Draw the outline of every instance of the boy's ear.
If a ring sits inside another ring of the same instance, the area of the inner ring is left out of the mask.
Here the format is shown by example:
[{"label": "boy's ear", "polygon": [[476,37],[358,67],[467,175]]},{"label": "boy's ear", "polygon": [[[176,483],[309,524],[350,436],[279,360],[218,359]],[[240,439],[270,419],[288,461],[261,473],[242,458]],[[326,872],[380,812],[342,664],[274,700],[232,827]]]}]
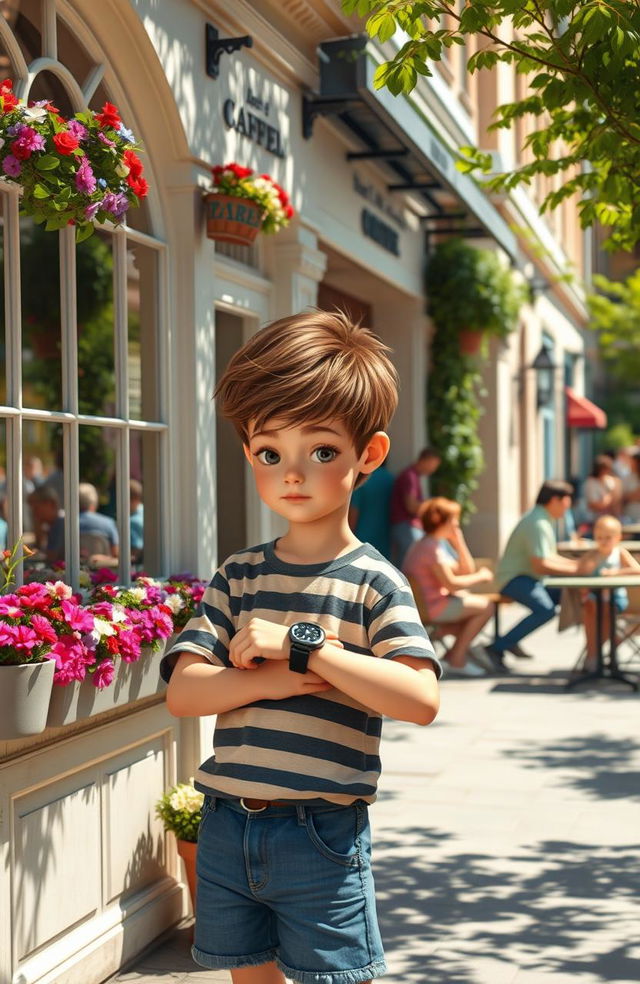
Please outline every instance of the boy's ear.
[{"label": "boy's ear", "polygon": [[247,445],[243,443],[242,447],[246,458],[250,465],[253,465],[253,459],[249,448],[248,445]]},{"label": "boy's ear", "polygon": [[361,473],[369,474],[376,470],[384,461],[388,454],[390,446],[390,440],[388,435],[382,431],[378,431],[373,434],[367,443],[360,460],[359,469]]}]

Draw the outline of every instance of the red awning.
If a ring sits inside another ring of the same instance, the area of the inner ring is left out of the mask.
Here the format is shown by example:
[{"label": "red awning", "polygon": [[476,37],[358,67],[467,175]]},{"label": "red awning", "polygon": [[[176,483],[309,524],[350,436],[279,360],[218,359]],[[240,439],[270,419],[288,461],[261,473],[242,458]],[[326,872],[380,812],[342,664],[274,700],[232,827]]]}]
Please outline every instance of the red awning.
[{"label": "red awning", "polygon": [[607,415],[603,410],[587,398],[576,394],[568,385],[565,389],[567,400],[567,424],[571,427],[591,429],[605,429],[607,425]]}]

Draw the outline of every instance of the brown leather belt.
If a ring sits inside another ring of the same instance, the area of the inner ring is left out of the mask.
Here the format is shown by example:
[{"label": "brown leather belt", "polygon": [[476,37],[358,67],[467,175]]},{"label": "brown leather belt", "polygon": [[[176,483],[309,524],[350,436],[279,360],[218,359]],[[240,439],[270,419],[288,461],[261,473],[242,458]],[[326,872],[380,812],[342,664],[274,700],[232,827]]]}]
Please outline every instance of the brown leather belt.
[{"label": "brown leather belt", "polygon": [[272,801],[242,797],[239,801],[241,806],[249,813],[257,812],[261,812],[270,807],[289,807],[295,805],[292,801],[280,800],[272,800]]}]

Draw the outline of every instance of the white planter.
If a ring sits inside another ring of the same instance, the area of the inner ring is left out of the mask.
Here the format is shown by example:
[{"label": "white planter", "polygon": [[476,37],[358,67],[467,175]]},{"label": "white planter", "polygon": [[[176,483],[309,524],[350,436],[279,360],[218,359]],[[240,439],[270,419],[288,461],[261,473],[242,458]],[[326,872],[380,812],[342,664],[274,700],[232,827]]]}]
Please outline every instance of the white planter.
[{"label": "white planter", "polygon": [[91,716],[118,708],[137,700],[154,695],[162,691],[165,686],[159,675],[159,667],[165,646],[153,653],[149,647],[144,648],[140,659],[134,663],[127,663],[118,659],[114,680],[111,685],[101,690],[95,687],[90,679],[64,686],[54,685],[47,720],[47,727],[58,727],[79,721]]},{"label": "white planter", "polygon": [[45,729],[52,690],[55,665],[50,659],[40,663],[35,663],[15,666],[5,665],[0,666],[0,740],[12,740],[40,733]]}]

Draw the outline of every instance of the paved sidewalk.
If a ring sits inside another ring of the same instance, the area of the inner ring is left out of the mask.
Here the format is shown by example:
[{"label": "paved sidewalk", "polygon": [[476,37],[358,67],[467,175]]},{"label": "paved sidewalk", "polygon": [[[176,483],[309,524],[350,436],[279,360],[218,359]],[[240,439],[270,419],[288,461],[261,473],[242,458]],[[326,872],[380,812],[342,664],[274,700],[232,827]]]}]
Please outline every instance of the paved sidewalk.
[{"label": "paved sidewalk", "polygon": [[[559,636],[552,625],[527,638],[526,648],[536,654],[534,661],[511,661],[516,673],[510,677],[442,681],[442,709],[436,723],[427,729],[386,721],[381,792],[372,810],[379,911],[389,968],[385,984],[602,984],[635,984],[640,978],[638,867],[640,853],[640,697],[617,684],[605,683],[567,693],[563,687],[566,669],[574,663],[583,639],[574,629]],[[191,962],[186,928],[117,979],[122,984],[230,984],[228,973],[208,973]]]}]

